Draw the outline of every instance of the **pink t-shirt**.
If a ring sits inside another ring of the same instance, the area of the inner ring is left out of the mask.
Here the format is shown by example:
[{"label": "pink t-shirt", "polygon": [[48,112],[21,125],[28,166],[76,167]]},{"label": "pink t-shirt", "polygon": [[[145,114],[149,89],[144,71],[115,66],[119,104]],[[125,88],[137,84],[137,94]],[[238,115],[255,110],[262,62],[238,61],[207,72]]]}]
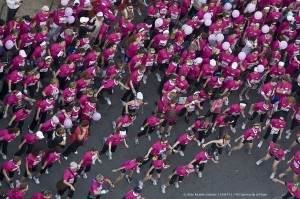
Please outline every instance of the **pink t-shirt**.
[{"label": "pink t-shirt", "polygon": [[117,145],[123,141],[124,141],[125,137],[120,137],[118,133],[116,133],[112,135],[107,138],[106,142],[107,146],[110,142],[112,146],[113,146]]},{"label": "pink t-shirt", "polygon": [[75,179],[76,176],[77,178],[78,174],[76,172],[72,171],[71,171],[70,167],[69,169],[66,169],[64,173],[63,180],[67,181],[69,183],[73,184]]},{"label": "pink t-shirt", "polygon": [[151,154],[154,156],[158,156],[157,157],[162,154],[162,153],[166,151],[167,147],[169,147],[169,144],[168,143],[164,144],[161,143],[161,141],[157,141],[157,142],[153,144],[151,148],[152,148]]}]

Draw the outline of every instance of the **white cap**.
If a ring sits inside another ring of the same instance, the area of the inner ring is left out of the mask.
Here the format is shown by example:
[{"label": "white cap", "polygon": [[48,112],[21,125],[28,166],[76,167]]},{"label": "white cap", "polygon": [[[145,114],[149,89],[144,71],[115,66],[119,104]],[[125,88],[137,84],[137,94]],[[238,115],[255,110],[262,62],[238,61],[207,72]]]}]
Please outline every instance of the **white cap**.
[{"label": "white cap", "polygon": [[43,133],[41,131],[37,131],[36,134],[36,136],[40,138],[41,139],[45,138],[44,137]]},{"label": "white cap", "polygon": [[263,9],[268,10],[270,9],[270,7],[266,7]]},{"label": "white cap", "polygon": [[197,57],[199,58],[194,59],[194,64],[196,65],[202,63],[203,59],[201,57]]},{"label": "white cap", "polygon": [[19,53],[20,56],[24,58],[28,57],[27,56],[25,51],[24,50],[20,50]]},{"label": "white cap", "polygon": [[52,57],[51,56],[47,56],[46,58],[45,56],[45,60],[52,59]]},{"label": "white cap", "polygon": [[294,41],[299,42],[300,42],[300,39],[297,39]]},{"label": "white cap", "polygon": [[74,2],[74,6],[77,2],[80,6],[80,1],[79,0],[75,0]]},{"label": "white cap", "polygon": [[70,167],[73,168],[77,168],[78,166],[78,164],[77,163],[73,161],[73,162],[70,163]]},{"label": "white cap", "polygon": [[101,17],[103,16],[103,11],[102,13],[101,11],[97,13],[96,16]]},{"label": "white cap", "polygon": [[254,72],[258,72],[258,68],[256,66],[254,69]]},{"label": "white cap", "polygon": [[89,20],[89,18],[87,17],[81,17],[80,19],[80,23],[87,23]]},{"label": "white cap", "polygon": [[241,103],[238,105],[245,107],[246,107],[246,104],[245,103]]},{"label": "white cap", "polygon": [[1,39],[0,42],[0,46],[3,46],[3,43]]},{"label": "white cap", "polygon": [[287,21],[294,21],[294,17],[289,15],[288,17],[287,15]]},{"label": "white cap", "polygon": [[212,66],[216,66],[216,62],[213,58],[211,61],[210,59],[210,65]]},{"label": "white cap", "polygon": [[280,66],[284,66],[284,62],[281,61],[277,64]]},{"label": "white cap", "polygon": [[48,11],[50,10],[48,6],[46,5],[42,7],[41,10],[49,12]]},{"label": "white cap", "polygon": [[232,49],[230,48],[228,49],[229,53],[232,53]]},{"label": "white cap", "polygon": [[164,30],[163,33],[164,34],[169,34],[169,31],[168,30]]},{"label": "white cap", "polygon": [[47,44],[46,41],[44,41],[39,45],[42,46],[43,46]]},{"label": "white cap", "polygon": [[119,131],[119,135],[122,136],[126,136],[126,131]]},{"label": "white cap", "polygon": [[136,96],[136,98],[142,100],[143,98],[143,94],[140,92],[138,92]]},{"label": "white cap", "polygon": [[238,63],[237,62],[233,62],[231,66],[232,69],[237,69]]}]

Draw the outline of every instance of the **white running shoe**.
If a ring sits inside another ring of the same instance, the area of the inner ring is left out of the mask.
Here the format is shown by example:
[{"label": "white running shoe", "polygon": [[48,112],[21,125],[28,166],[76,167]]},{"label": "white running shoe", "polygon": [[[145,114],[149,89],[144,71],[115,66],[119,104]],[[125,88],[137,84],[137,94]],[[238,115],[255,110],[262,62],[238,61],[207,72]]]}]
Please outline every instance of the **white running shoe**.
[{"label": "white running shoe", "polygon": [[68,158],[69,157],[63,156],[65,160],[68,160]]},{"label": "white running shoe", "polygon": [[290,150],[288,149],[284,151],[284,154],[286,154],[290,152]]},{"label": "white running shoe", "polygon": [[150,180],[152,181],[153,185],[155,185],[156,187],[157,183],[157,180],[152,178]]},{"label": "white running shoe", "polygon": [[182,150],[181,152],[180,150],[179,155],[183,157],[184,156],[184,152]]},{"label": "white running shoe", "polygon": [[61,196],[57,194],[55,195],[55,199],[61,199]]},{"label": "white running shoe", "polygon": [[138,166],[136,169],[136,173],[139,174],[140,174],[140,168]]},{"label": "white running shoe", "polygon": [[75,154],[77,155],[78,153],[77,149],[74,153]]},{"label": "white running shoe", "polygon": [[142,13],[139,7],[137,10],[139,16],[142,16]]},{"label": "white running shoe", "polygon": [[139,144],[139,139],[136,137],[132,138],[134,139],[135,144]]},{"label": "white running shoe", "polygon": [[243,100],[243,96],[241,95],[239,95],[239,100],[242,101]]},{"label": "white running shoe", "polygon": [[248,101],[250,99],[248,94],[245,94],[245,97]]},{"label": "white running shoe", "polygon": [[291,134],[290,132],[289,134],[287,134],[285,138],[288,139],[290,138]]},{"label": "white running shoe", "polygon": [[179,183],[177,182],[175,182],[175,188],[179,188]]},{"label": "white running shoe", "polygon": [[259,165],[264,161],[261,159],[257,161],[256,164],[257,165]]},{"label": "white running shoe", "polygon": [[246,125],[246,123],[243,123],[241,128],[244,129],[245,129]]},{"label": "white running shoe", "polygon": [[147,82],[147,76],[145,74],[143,77],[143,83],[146,84]]},{"label": "white running shoe", "polygon": [[16,180],[16,188],[20,186],[20,184],[21,184],[19,180]]},{"label": "white running shoe", "polygon": [[234,133],[236,133],[236,128],[233,128],[232,131]]},{"label": "white running shoe", "polygon": [[290,134],[290,130],[288,130],[284,133],[289,134]]},{"label": "white running shoe", "polygon": [[111,105],[112,104],[110,98],[109,97],[105,97],[105,99],[108,105]]},{"label": "white running shoe", "polygon": [[274,178],[276,174],[276,172],[272,172],[271,177],[270,175],[270,179],[274,179]]},{"label": "white running shoe", "polygon": [[113,129],[117,128],[116,127],[116,123],[117,122],[113,121],[112,122]]},{"label": "white running shoe", "polygon": [[260,141],[258,145],[257,146],[258,148],[262,148],[261,147],[263,143],[263,141]]},{"label": "white running shoe", "polygon": [[82,175],[84,179],[87,179],[87,175],[86,172],[83,172]]},{"label": "white running shoe", "polygon": [[138,185],[141,190],[143,187],[143,182],[139,180],[138,184],[139,182],[139,185]]},{"label": "white running shoe", "polygon": [[198,177],[201,178],[202,178],[202,172],[198,172]]},{"label": "white running shoe", "polygon": [[149,135],[147,135],[147,139],[150,143],[151,141],[151,136]]},{"label": "white running shoe", "polygon": [[49,170],[47,168],[45,171],[45,174],[49,174]]},{"label": "white running shoe", "polygon": [[39,178],[34,176],[33,179],[34,180],[36,184],[40,184]]},{"label": "white running shoe", "polygon": [[161,75],[158,73],[156,73],[156,75],[158,82],[161,82]]},{"label": "white running shoe", "polygon": [[161,186],[161,190],[163,194],[166,193],[166,187],[167,186],[163,185]]}]

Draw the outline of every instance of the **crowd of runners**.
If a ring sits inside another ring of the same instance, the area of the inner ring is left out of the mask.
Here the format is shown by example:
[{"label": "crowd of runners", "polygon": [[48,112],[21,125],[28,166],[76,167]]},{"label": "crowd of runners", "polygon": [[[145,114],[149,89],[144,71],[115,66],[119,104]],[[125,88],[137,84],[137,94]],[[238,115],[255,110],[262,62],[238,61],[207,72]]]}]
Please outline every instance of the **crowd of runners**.
[{"label": "crowd of runners", "polygon": [[[173,184],[177,189],[189,174],[202,178],[206,163],[210,160],[215,163],[222,160],[221,155],[233,156],[246,145],[250,156],[253,147],[270,146],[264,157],[257,157],[256,166],[271,159],[270,177],[273,181],[286,186],[287,192],[282,198],[300,198],[298,179],[300,172],[300,134],[297,130],[300,123],[300,107],[297,103],[300,93],[300,0],[294,0],[135,0],[77,0],[73,1],[61,0],[59,7],[50,12],[49,6],[43,6],[38,13],[21,17],[15,15],[23,0],[6,0],[8,10],[7,21],[0,19],[0,77],[3,84],[0,96],[2,110],[0,118],[7,122],[6,128],[0,131],[1,159],[0,185],[10,187],[9,191],[3,194],[2,198],[16,199],[29,198],[36,199],[65,198],[76,198],[76,181],[88,178],[91,182],[90,190],[85,190],[88,199],[96,199],[118,188],[118,182],[124,178],[133,185],[133,189],[119,198],[130,199],[143,199],[142,192],[145,183],[150,180],[164,194]],[[101,106],[107,105],[114,106],[111,99],[116,97],[114,90],[118,86],[123,93],[118,102],[124,107],[119,117],[112,121],[113,132],[103,139],[102,148],[94,145],[82,155],[76,150],[83,145],[89,145],[90,126],[101,118]],[[149,149],[140,144],[141,155],[120,163],[118,168],[113,168],[112,173],[119,173],[115,179],[110,179],[99,171],[98,176],[87,176],[96,162],[107,164],[113,157],[121,156],[122,152],[114,154],[122,142],[127,149],[130,142],[138,145],[143,135],[152,145]],[[61,161],[67,161],[71,154],[77,154],[83,158],[78,162],[70,161],[61,178],[56,181],[57,193],[45,189],[31,196],[25,194],[30,188],[27,182],[31,179],[37,184],[43,183],[42,175],[52,175],[51,167]],[[138,134],[130,132],[129,126],[134,125],[139,112],[147,103],[143,96],[148,90],[140,90],[141,84],[150,84],[149,76],[155,76],[160,85],[156,89],[161,97],[151,115],[146,116]],[[185,165],[174,165],[168,157],[178,154],[183,159],[186,147],[193,147],[197,155],[192,159],[186,159]],[[187,129],[174,140],[168,138],[174,133],[176,125],[189,125]],[[143,176],[139,175],[137,184],[133,179],[134,172],[140,173],[142,169],[147,173]],[[288,164],[286,170],[279,172],[277,166],[284,161]],[[293,182],[284,182],[285,175],[293,175]],[[239,103],[233,103],[232,94],[239,95]],[[170,174],[168,179],[160,179],[162,171]],[[9,146],[11,142],[19,142],[18,149]],[[235,127],[239,119],[242,123],[241,128]],[[289,148],[280,147],[284,143],[289,143]],[[102,189],[102,184],[108,184],[109,189]],[[116,58],[116,54],[121,54],[122,60]],[[12,158],[8,154],[8,150],[13,152]],[[185,118],[179,122],[180,117]]]}]

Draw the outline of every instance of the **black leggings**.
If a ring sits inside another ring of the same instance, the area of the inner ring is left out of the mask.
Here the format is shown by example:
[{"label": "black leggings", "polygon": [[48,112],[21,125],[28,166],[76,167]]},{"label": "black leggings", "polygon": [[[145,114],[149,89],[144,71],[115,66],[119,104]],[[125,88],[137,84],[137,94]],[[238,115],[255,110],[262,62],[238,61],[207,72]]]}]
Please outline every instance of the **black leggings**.
[{"label": "black leggings", "polygon": [[[109,147],[107,143],[106,142],[103,146],[103,147],[99,154],[101,155],[106,153],[108,151]],[[116,151],[117,147],[117,145],[112,145],[111,148],[111,152],[114,153]]]},{"label": "black leggings", "polygon": [[[257,116],[258,114],[259,116],[258,112],[255,112],[252,114],[253,115],[248,118],[249,122],[250,121],[254,120]],[[266,116],[266,112],[265,114],[261,114],[260,117],[260,122],[262,123],[264,120]]]},{"label": "black leggings", "polygon": [[223,149],[222,147],[217,147],[217,144],[215,143],[213,143],[210,148],[212,154],[213,153],[214,153],[216,149],[218,150],[218,154],[220,154],[221,156]]},{"label": "black leggings", "polygon": [[82,165],[77,172],[80,176],[81,175],[83,171],[83,169],[85,173],[89,172],[91,169],[91,164],[88,165],[84,167]]},{"label": "black leggings", "polygon": [[35,119],[37,114],[37,110],[32,121],[29,127],[30,130],[33,131],[37,125],[37,124],[41,124],[45,122],[46,121],[47,113],[48,112],[40,112],[40,119],[38,120]]},{"label": "black leggings", "polygon": [[[271,132],[271,128],[269,127],[266,132],[264,136],[263,135],[263,139],[265,139],[265,140],[269,138],[267,137],[269,137]],[[277,134],[273,134],[272,140],[275,144],[279,136],[279,131]]]},{"label": "black leggings", "polygon": [[230,115],[232,116],[234,121],[233,122],[232,124],[231,124],[233,128],[236,126],[237,121],[240,116],[240,115],[235,116],[237,115]]},{"label": "black leggings", "polygon": [[171,180],[170,178],[169,184],[171,184],[171,185],[175,183],[178,177],[178,181],[181,182],[183,181],[184,177],[185,176],[178,176],[177,174],[173,174],[175,175],[172,175]]},{"label": "black leggings", "polygon": [[67,157],[71,152],[75,152],[78,148],[78,147],[83,145],[83,143],[84,142],[80,141],[75,140],[72,144],[69,145],[65,151],[64,150],[63,156]]},{"label": "black leggings", "polygon": [[[93,195],[89,193],[88,194],[87,199],[100,199],[101,197],[101,195]],[[125,198],[125,197],[124,196],[124,198]]]},{"label": "black leggings", "polygon": [[2,146],[2,153],[6,155],[7,155],[8,142],[3,140],[1,141],[0,142],[0,149]]},{"label": "black leggings", "polygon": [[[133,100],[135,96],[134,95],[132,91],[132,89],[128,89],[130,90],[126,90],[126,91],[121,99],[122,101],[127,102],[127,98],[129,97],[129,101]],[[137,94],[138,90],[139,92],[140,83],[138,85],[134,85],[134,88]]]},{"label": "black leggings", "polygon": [[204,139],[206,139],[207,131],[208,130],[204,130],[202,131],[198,131],[198,139],[200,142]]},{"label": "black leggings", "polygon": [[[69,186],[67,186],[67,187],[63,189],[58,191],[58,193],[61,197],[68,189],[68,193],[67,196],[70,198],[72,198],[74,194],[74,191],[71,190]],[[73,186],[75,185],[73,184],[72,184]]]},{"label": "black leggings", "polygon": [[22,156],[26,151],[26,154],[30,154],[32,152],[34,145],[32,144],[24,143],[20,149],[13,155],[16,156]]},{"label": "black leggings", "polygon": [[[176,150],[180,148],[181,151],[185,151],[187,145],[182,144],[178,144],[174,149]],[[175,140],[175,142],[176,142],[176,141]]]},{"label": "black leggings", "polygon": [[[155,128],[155,126],[149,126],[149,125],[145,127],[143,131],[139,132],[137,135],[137,137],[140,137],[146,134],[152,134],[150,133],[154,132]],[[145,119],[143,124],[144,126],[147,122],[147,119]]]},{"label": "black leggings", "polygon": [[294,118],[291,123],[290,131],[291,130],[295,130],[293,129],[300,125],[299,121],[298,123]]},{"label": "black leggings", "polygon": [[297,199],[297,197],[294,197],[293,196],[289,191],[283,196],[282,195],[282,199],[287,199],[291,197],[292,197],[295,199]]},{"label": "black leggings", "polygon": [[204,170],[205,164],[205,163],[194,162],[193,165],[195,169],[197,165],[199,166],[198,171],[201,172]]},{"label": "black leggings", "polygon": [[[5,177],[3,173],[3,169],[1,167],[0,176],[0,182],[3,181],[3,180]],[[13,170],[12,172],[8,172],[8,175],[11,180],[14,176],[14,172],[15,173]],[[9,182],[11,183],[14,181]]]}]

